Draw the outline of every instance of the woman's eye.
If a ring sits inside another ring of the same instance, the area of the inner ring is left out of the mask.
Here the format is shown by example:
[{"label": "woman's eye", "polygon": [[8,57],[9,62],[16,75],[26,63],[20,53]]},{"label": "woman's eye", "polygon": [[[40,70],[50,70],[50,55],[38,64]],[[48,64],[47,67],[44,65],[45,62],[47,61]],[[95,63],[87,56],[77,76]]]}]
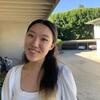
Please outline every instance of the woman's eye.
[{"label": "woman's eye", "polygon": [[48,39],[42,38],[42,41],[48,41]]},{"label": "woman's eye", "polygon": [[28,34],[29,37],[35,37],[31,34]]}]

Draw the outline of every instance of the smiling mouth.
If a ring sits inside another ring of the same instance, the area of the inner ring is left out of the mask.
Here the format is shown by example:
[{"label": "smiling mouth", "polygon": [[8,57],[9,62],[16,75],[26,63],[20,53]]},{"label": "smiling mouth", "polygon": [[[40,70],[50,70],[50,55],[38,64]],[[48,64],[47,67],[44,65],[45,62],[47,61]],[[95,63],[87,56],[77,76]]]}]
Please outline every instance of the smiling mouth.
[{"label": "smiling mouth", "polygon": [[40,52],[34,49],[29,48],[28,50],[32,53],[35,53],[33,54],[38,53]]}]

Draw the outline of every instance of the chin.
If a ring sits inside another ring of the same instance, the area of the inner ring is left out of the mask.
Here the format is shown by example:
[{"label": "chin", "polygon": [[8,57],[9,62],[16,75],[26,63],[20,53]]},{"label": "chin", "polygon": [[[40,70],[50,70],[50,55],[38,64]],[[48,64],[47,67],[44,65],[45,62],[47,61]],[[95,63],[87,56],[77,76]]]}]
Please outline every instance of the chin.
[{"label": "chin", "polygon": [[28,62],[38,62],[42,60],[43,59],[39,59],[35,57],[28,57],[26,58],[30,61]]},{"label": "chin", "polygon": [[37,62],[35,61],[39,60],[33,57],[28,57],[26,58],[30,61],[28,62]]},{"label": "chin", "polygon": [[29,62],[39,62],[44,60],[44,56],[43,58],[39,57],[37,56],[39,55],[34,55],[26,54],[26,56]]}]

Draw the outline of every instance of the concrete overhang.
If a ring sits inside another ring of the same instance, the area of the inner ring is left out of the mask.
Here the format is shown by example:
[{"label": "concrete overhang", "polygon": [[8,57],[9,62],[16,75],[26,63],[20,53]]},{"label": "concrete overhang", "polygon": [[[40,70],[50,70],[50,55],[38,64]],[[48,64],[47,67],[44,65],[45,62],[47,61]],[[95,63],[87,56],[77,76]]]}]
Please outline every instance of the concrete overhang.
[{"label": "concrete overhang", "polygon": [[16,21],[23,22],[27,21],[29,22],[34,20],[35,19],[42,18],[47,19],[53,10],[56,6],[58,4],[59,0],[0,0],[0,21]]},{"label": "concrete overhang", "polygon": [[97,18],[93,20],[86,23],[87,24],[91,24],[96,25],[100,24],[100,18]]}]

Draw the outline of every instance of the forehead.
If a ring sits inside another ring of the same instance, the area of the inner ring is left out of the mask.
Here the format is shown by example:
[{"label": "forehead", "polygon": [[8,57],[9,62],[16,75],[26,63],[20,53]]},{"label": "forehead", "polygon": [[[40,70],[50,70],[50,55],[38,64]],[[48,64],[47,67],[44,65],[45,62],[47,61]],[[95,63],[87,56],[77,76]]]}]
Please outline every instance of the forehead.
[{"label": "forehead", "polygon": [[37,24],[32,25],[29,30],[29,31],[33,31],[33,32],[43,35],[41,34],[49,35],[53,35],[53,34],[49,27],[41,23],[37,23]]}]

